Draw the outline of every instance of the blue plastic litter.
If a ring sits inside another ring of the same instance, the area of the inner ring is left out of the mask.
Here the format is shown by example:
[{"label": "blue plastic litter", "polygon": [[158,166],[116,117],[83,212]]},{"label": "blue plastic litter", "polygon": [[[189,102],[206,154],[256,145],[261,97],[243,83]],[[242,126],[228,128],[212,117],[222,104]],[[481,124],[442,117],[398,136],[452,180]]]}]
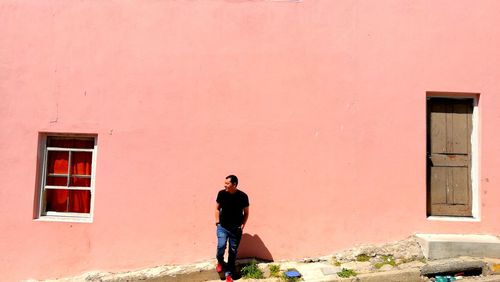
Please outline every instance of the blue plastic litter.
[{"label": "blue plastic litter", "polygon": [[435,282],[449,282],[456,281],[456,278],[452,276],[435,276]]},{"label": "blue plastic litter", "polygon": [[287,278],[300,278],[301,276],[301,275],[298,271],[294,270],[289,270],[291,271],[287,271],[283,274],[285,274]]}]

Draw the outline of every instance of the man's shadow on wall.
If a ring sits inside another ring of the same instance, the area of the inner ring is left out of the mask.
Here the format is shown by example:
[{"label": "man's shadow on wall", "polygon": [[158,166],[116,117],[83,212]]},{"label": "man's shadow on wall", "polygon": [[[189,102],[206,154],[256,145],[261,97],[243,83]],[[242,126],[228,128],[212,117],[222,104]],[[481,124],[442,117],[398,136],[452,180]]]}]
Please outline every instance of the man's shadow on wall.
[{"label": "man's shadow on wall", "polygon": [[[250,259],[255,259],[259,262],[272,262],[273,260],[272,255],[262,240],[257,234],[253,235],[247,233],[243,233],[238,250],[236,268],[236,273],[233,273],[233,279],[237,280],[241,278],[241,269],[248,263]],[[219,274],[221,280],[225,280],[224,271]]]},{"label": "man's shadow on wall", "polygon": [[269,250],[265,245],[261,238],[257,234],[253,235],[247,233],[243,233],[240,244],[238,250],[238,259],[253,258],[257,259],[259,261],[273,262],[273,257]]}]

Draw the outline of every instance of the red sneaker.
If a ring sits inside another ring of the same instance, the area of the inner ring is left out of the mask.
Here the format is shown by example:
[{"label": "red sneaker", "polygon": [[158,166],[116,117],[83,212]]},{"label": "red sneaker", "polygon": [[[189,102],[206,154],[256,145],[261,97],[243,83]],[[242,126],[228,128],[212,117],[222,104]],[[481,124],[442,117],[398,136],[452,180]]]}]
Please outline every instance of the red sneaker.
[{"label": "red sneaker", "polygon": [[223,269],[222,264],[221,263],[217,263],[216,267],[216,271],[219,273],[221,273]]},{"label": "red sneaker", "polygon": [[233,280],[231,276],[232,275],[227,275],[226,278],[226,282],[233,282]]}]

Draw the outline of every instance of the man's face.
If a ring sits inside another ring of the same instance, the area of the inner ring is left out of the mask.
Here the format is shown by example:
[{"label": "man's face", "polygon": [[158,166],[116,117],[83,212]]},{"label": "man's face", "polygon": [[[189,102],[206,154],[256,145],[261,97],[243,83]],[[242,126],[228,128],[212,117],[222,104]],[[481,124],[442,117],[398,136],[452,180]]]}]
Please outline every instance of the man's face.
[{"label": "man's face", "polygon": [[232,190],[236,188],[236,187],[233,183],[232,184],[230,179],[229,179],[225,179],[225,182],[224,187],[228,190]]}]

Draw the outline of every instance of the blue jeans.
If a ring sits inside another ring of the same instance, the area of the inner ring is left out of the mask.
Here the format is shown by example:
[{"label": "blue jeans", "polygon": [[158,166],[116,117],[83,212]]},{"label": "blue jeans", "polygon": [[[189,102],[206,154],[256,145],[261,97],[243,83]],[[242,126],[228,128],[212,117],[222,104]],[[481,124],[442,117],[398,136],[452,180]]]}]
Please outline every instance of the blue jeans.
[{"label": "blue jeans", "polygon": [[227,243],[229,240],[228,261],[227,268],[226,273],[225,271],[226,276],[231,274],[235,269],[235,264],[237,253],[238,247],[241,240],[242,232],[241,228],[237,227],[238,228],[225,228],[218,224],[217,227],[217,237],[218,241],[217,246],[217,253],[216,257],[218,262],[222,264],[224,263],[224,255]]}]

